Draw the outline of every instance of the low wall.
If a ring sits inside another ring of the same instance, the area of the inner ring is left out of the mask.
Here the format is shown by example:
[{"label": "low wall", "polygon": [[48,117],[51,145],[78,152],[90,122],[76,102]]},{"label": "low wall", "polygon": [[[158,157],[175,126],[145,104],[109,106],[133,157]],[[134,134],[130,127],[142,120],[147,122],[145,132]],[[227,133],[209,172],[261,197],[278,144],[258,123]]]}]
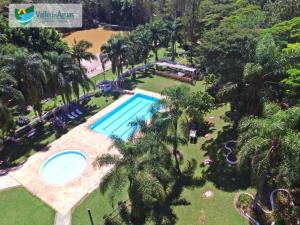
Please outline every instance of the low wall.
[{"label": "low wall", "polygon": [[186,77],[180,77],[173,73],[168,72],[164,71],[155,70],[155,74],[168,78],[174,79],[182,82],[188,83],[194,85],[194,82],[192,78]]}]

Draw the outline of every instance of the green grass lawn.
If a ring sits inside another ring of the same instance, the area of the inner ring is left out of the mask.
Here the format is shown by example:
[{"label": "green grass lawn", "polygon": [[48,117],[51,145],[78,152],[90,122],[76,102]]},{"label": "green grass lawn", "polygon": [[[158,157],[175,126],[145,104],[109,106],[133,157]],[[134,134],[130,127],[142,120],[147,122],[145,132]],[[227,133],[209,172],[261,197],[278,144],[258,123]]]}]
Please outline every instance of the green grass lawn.
[{"label": "green grass lawn", "polygon": [[0,225],[53,225],[54,223],[55,214],[54,210],[48,207],[35,197],[33,196],[23,188],[15,188],[0,192]]},{"label": "green grass lawn", "polygon": [[[234,137],[232,126],[226,119],[225,115],[230,109],[230,105],[221,105],[206,116],[207,121],[212,115],[214,118],[211,122],[211,136],[208,138],[204,138],[204,134],[209,131],[204,132],[202,136],[198,140],[197,144],[189,144],[180,148],[184,155],[185,163],[182,168],[186,166],[188,161],[196,160],[195,177],[204,178],[203,181],[196,185],[184,187],[180,195],[192,204],[185,206],[177,206],[172,208],[174,213],[178,218],[176,224],[181,225],[243,225],[250,224],[236,212],[233,205],[234,194],[241,190],[246,190],[251,191],[248,176],[240,174],[236,169],[228,166],[225,160],[223,152],[223,143]],[[115,209],[106,206],[110,205],[107,198],[101,194],[96,190],[76,208],[72,216],[74,225],[86,224],[88,220],[86,213],[86,208],[91,208],[97,225],[103,222],[102,218],[110,208],[110,213]],[[136,87],[151,91],[160,92],[165,88],[176,85],[182,85],[180,82],[157,76],[143,76],[130,84],[132,88]],[[194,86],[189,85],[192,91],[204,90],[204,84],[199,82]],[[202,194],[208,190],[213,191],[214,195],[211,199],[203,199]],[[203,160],[209,157],[215,161],[210,167],[202,165]],[[116,198],[122,200],[127,197],[125,191],[123,195]]]},{"label": "green grass lawn", "polygon": [[90,224],[89,219],[87,212],[87,208],[90,208],[95,224],[96,225],[102,225],[104,221],[102,216],[104,216],[113,212],[114,212],[114,210],[118,205],[116,204],[120,201],[126,201],[128,198],[127,191],[125,187],[124,189],[119,195],[115,196],[114,202],[112,204],[110,197],[110,193],[108,192],[103,195],[104,194],[100,193],[100,190],[98,189],[92,193],[73,211],[72,218],[72,225],[81,225],[86,224],[86,225]]},{"label": "green grass lawn", "polygon": [[[230,110],[229,105],[222,105],[207,115],[207,119],[211,116],[215,117],[212,123],[211,138],[204,138],[204,132],[198,140],[197,144],[189,144],[180,148],[184,155],[185,163],[182,167],[184,168],[188,161],[195,160],[196,164],[195,177],[204,178],[198,185],[188,186],[184,186],[183,191],[179,194],[192,204],[185,206],[177,206],[172,208],[178,219],[176,224],[183,225],[199,225],[203,224],[210,225],[243,225],[249,223],[243,218],[233,209],[233,202],[234,194],[240,190],[249,189],[249,180],[247,176],[240,175],[236,169],[229,167],[225,161],[222,146],[224,142],[234,137],[234,133],[231,124],[227,122],[225,114]],[[88,224],[89,220],[86,212],[86,208],[91,208],[96,224],[103,224],[103,216],[112,212],[116,206],[118,201],[128,199],[125,188],[121,195],[117,196],[113,207],[107,194],[103,195],[97,190],[92,193],[75,208],[72,215],[73,225],[77,225]],[[147,74],[139,73],[136,80],[128,79],[124,87],[130,89],[139,88],[160,93],[164,88],[176,85],[186,85],[190,87],[192,91],[204,90],[204,82],[199,82],[194,86],[186,84],[170,79],[153,75],[150,70]],[[55,139],[55,138],[47,124],[36,138],[16,146],[11,146],[11,158],[13,162],[19,162],[25,159]],[[94,97],[87,106],[87,110],[86,119],[117,99],[119,96],[109,96],[107,104],[103,96],[98,98]],[[214,196],[210,199],[203,199],[202,194],[207,190],[213,190]],[[208,157],[212,158],[214,162],[209,168],[202,165],[203,160]],[[92,79],[94,83],[103,79],[103,75],[98,75]],[[106,74],[107,79],[111,79],[115,76],[109,70]],[[25,194],[18,198],[21,202],[27,203]],[[4,198],[11,196],[9,192],[5,192]],[[78,124],[69,124],[71,129]],[[12,213],[13,209],[8,208],[8,213]],[[0,193],[0,203],[2,198]]]},{"label": "green grass lawn", "polygon": [[[219,139],[221,135],[231,129],[231,124],[224,121],[224,115],[229,109],[229,105],[223,105],[218,108],[207,115],[207,121],[211,116],[215,117],[212,121],[213,125],[213,130],[209,138],[200,137],[196,145],[190,144],[180,148],[184,155],[185,163],[194,159],[197,161],[197,167],[195,172],[195,176],[204,178],[204,184],[199,184],[198,186],[186,187],[180,196],[192,203],[187,206],[178,206],[173,208],[178,220],[176,224],[181,225],[220,225],[245,225],[249,223],[236,212],[233,206],[234,193],[241,189],[245,189],[249,190],[247,181],[246,184],[243,179],[235,179],[240,177],[239,176],[235,168],[232,168],[227,165],[224,158],[222,145],[230,137],[224,137],[224,139]],[[202,161],[209,157],[215,161],[210,167],[203,166]],[[203,193],[210,190],[215,194],[212,198],[206,199],[202,197]],[[221,182],[216,179],[227,179],[227,182]]]},{"label": "green grass lawn", "polygon": [[[44,126],[38,129],[34,138],[30,139],[24,138],[19,143],[10,145],[5,147],[0,153],[0,159],[7,159],[11,165],[16,165],[22,162],[35,153],[41,150],[56,139],[54,132],[49,123],[46,123]],[[106,104],[105,98],[102,96],[97,98],[93,97],[86,107],[84,108],[85,112],[85,119],[86,119],[93,115],[105,107],[110,104],[118,98],[118,96],[108,96],[108,101]],[[83,120],[79,121],[76,120],[68,123],[68,130],[72,129],[76,126],[83,122]]]}]

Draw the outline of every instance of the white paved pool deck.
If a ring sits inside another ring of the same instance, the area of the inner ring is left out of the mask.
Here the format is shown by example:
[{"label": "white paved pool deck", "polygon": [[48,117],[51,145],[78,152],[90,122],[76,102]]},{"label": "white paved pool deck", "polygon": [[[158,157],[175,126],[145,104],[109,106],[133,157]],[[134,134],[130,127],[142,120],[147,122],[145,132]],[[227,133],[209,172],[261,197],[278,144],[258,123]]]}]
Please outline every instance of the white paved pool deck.
[{"label": "white paved pool deck", "polygon": [[[93,131],[88,127],[112,110],[133,96],[131,95],[124,95],[114,102],[90,118],[84,123],[76,127],[58,139],[47,146],[46,148],[30,157],[26,163],[21,168],[6,175],[10,177],[5,179],[10,183],[23,186],[29,191],[58,212],[61,215],[68,215],[74,206],[82,199],[97,188],[102,177],[108,172],[111,167],[99,167],[96,161],[97,157],[103,154],[110,153],[118,153],[117,149],[111,147],[112,142],[109,138],[99,133]],[[81,175],[77,178],[63,185],[51,185],[46,183],[41,176],[40,169],[46,159],[57,153],[66,150],[79,150],[87,155],[87,166]],[[155,97],[160,98],[160,94],[155,93],[135,88],[134,93],[140,93]]]}]

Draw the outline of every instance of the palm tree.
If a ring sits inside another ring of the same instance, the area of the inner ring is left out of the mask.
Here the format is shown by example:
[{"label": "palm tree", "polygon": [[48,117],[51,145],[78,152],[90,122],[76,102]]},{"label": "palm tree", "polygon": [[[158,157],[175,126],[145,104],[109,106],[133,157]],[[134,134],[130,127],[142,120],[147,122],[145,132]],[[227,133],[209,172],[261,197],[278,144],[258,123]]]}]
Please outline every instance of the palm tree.
[{"label": "palm tree", "polygon": [[186,100],[189,93],[189,89],[185,86],[176,86],[172,87],[166,89],[161,92],[164,98],[160,100],[158,104],[159,104],[161,108],[166,109],[166,111],[161,113],[159,118],[155,118],[160,123],[168,130],[167,135],[163,137],[165,142],[172,144],[173,148],[172,150],[176,165],[176,168],[179,173],[181,173],[178,157],[178,148],[179,144],[187,144],[187,140],[180,135],[178,130],[179,126],[178,124],[180,117],[184,114],[183,105]]},{"label": "palm tree", "polygon": [[75,39],[74,41],[75,43],[71,50],[71,54],[77,65],[81,68],[81,61],[84,60],[88,60],[88,61],[96,59],[95,55],[89,52],[88,53],[88,49],[92,47],[92,43],[89,42],[84,40],[80,40],[78,43]]},{"label": "palm tree", "polygon": [[214,106],[214,98],[208,94],[209,93],[199,91],[199,92],[190,93],[187,98],[185,102],[183,105],[185,108],[185,113],[188,117],[188,119],[196,123],[202,123],[204,115],[212,110]]},{"label": "palm tree", "polygon": [[[198,122],[198,121],[202,122],[204,114],[208,112],[212,109],[213,105],[213,98],[207,94],[202,92],[190,93],[190,90],[187,86],[184,85],[180,86],[176,86],[168,88],[162,91],[163,98],[158,102],[159,108],[166,109],[154,116],[155,124],[165,130],[160,133],[156,138],[160,140],[173,146],[172,152],[175,160],[177,172],[178,171],[180,175],[181,173],[178,157],[178,148],[180,144],[187,144],[187,134],[181,135],[182,132],[179,132],[179,126],[180,120],[185,128],[189,126],[190,121]],[[185,120],[181,120],[181,118],[185,118]]]},{"label": "palm tree", "polygon": [[36,53],[32,54],[27,51],[23,49],[14,53],[13,55],[9,55],[5,57],[6,67],[5,65],[4,70],[16,79],[18,84],[18,88],[22,93],[24,97],[27,104],[33,105],[34,109],[41,115],[41,109],[42,111],[41,103],[44,93],[44,88],[47,82],[47,78],[44,69],[41,55]]},{"label": "palm tree", "polygon": [[158,158],[155,154],[150,154],[143,146],[141,142],[136,143],[126,142],[121,139],[116,137],[112,137],[113,141],[113,146],[117,148],[121,155],[111,155],[109,154],[100,156],[98,159],[100,166],[107,165],[114,165],[113,169],[105,176],[101,182],[100,188],[102,192],[106,192],[110,186],[112,188],[111,197],[115,196],[119,192],[129,183],[129,187],[128,189],[131,206],[131,218],[134,224],[142,224],[145,220],[147,210],[148,211],[156,205],[164,201],[165,195],[166,184],[170,179],[170,175],[164,167],[163,160]]},{"label": "palm tree", "polygon": [[124,38],[119,34],[111,37],[107,43],[101,46],[101,51],[103,54],[107,54],[107,56],[111,62],[112,64],[112,72],[117,74],[118,78],[123,71],[123,64],[125,60],[124,52]]},{"label": "palm tree", "polygon": [[2,150],[3,146],[3,141],[5,136],[13,127],[14,123],[13,118],[8,108],[3,104],[1,100],[0,101],[0,151]]},{"label": "palm tree", "polygon": [[143,26],[138,26],[131,34],[132,38],[133,36],[133,41],[135,44],[137,52],[137,57],[138,55],[140,59],[139,60],[143,62],[146,66],[150,50],[150,45],[151,39],[150,41],[151,36],[150,31]]},{"label": "palm tree", "polygon": [[172,58],[173,62],[175,60],[176,50],[176,43],[181,41],[182,40],[182,36],[180,32],[181,32],[183,26],[182,22],[180,18],[177,18],[167,22],[167,29],[170,37],[171,43],[172,54]]},{"label": "palm tree", "polygon": [[23,95],[17,88],[18,83],[17,82],[15,78],[9,74],[2,71],[0,71],[0,98],[5,105],[11,104],[15,105],[16,104],[20,104],[24,102],[24,97]]},{"label": "palm tree", "polygon": [[89,91],[92,83],[86,76],[82,69],[77,65],[69,54],[63,54],[59,55],[58,53],[54,52],[48,52],[44,54],[44,65],[45,71],[48,77],[48,81],[47,90],[51,97],[58,95],[62,95],[61,96],[64,103],[68,102],[72,99],[72,94],[74,94],[78,100],[79,99],[80,91],[80,86],[84,92]]},{"label": "palm tree", "polygon": [[[131,35],[129,35],[129,36],[125,38],[124,44],[125,56],[125,62],[126,66],[131,66],[131,69],[133,69],[135,65],[139,63],[141,61],[140,58],[138,46],[135,41],[135,37]],[[132,74],[132,75],[135,80],[135,73]]]},{"label": "palm tree", "polygon": [[147,28],[150,32],[150,47],[154,53],[155,55],[155,60],[158,61],[158,49],[163,46],[165,46],[168,41],[167,40],[168,34],[167,36],[168,31],[167,33],[166,23],[162,20],[158,20],[150,23],[146,25],[146,30]]},{"label": "palm tree", "polygon": [[[237,82],[229,82],[223,86],[218,96],[225,97],[229,96],[233,102],[232,106],[239,105],[238,111],[250,115],[258,115],[260,114],[265,100],[272,100],[280,98],[280,82],[285,76],[287,68],[284,57],[281,51],[280,51],[273,38],[270,34],[265,34],[259,41],[257,45],[253,62],[250,62],[245,65],[242,79]],[[235,104],[235,102],[239,102],[241,104]]]},{"label": "palm tree", "polygon": [[265,105],[262,119],[260,118],[251,116],[242,120],[239,126],[239,145],[238,156],[241,168],[250,165],[250,166],[254,180],[257,185],[257,195],[255,204],[261,196],[263,187],[268,180],[272,180],[278,185],[282,187],[290,187],[296,184],[300,178],[300,168],[299,164],[300,160],[299,152],[300,144],[300,137],[298,132],[300,121],[300,107],[295,107],[285,110],[281,110],[280,106],[274,103],[270,103]]},{"label": "palm tree", "polygon": [[70,82],[71,84],[72,90],[77,100],[79,100],[80,94],[80,89],[81,87],[84,93],[90,91],[92,85],[93,86],[94,85],[92,81],[87,77],[85,73],[81,68],[74,64],[69,64],[68,67],[66,80]]},{"label": "palm tree", "polygon": [[71,65],[73,64],[73,60],[72,60],[70,55],[66,54],[61,54],[61,55],[56,52],[46,52],[44,55],[43,59],[45,71],[47,75],[48,79],[47,90],[47,94],[51,97],[56,97],[54,96],[59,95],[61,96],[64,103],[64,104],[70,101],[72,96],[72,89],[70,83],[67,79],[70,66]]},{"label": "palm tree", "polygon": [[101,53],[99,56],[99,57],[101,64],[104,76],[104,80],[106,80],[105,75],[106,70],[105,72],[106,65],[109,61],[108,54]]}]

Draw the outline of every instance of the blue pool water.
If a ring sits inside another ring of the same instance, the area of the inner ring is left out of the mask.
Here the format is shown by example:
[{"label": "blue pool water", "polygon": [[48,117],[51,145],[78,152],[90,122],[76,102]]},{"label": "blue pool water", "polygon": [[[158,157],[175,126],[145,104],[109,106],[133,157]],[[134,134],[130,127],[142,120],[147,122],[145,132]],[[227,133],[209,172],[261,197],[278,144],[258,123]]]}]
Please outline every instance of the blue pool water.
[{"label": "blue pool water", "polygon": [[54,184],[62,184],[72,180],[73,179],[77,177],[82,173],[85,168],[87,164],[86,158],[84,154],[78,151],[64,151],[57,154],[56,154],[45,161],[40,170],[40,172],[43,178],[47,183]]},{"label": "blue pool water", "polygon": [[123,139],[123,140],[127,140],[133,131],[133,129],[129,124],[137,118],[142,118],[146,120],[152,116],[150,111],[151,107],[160,99],[138,93],[116,108],[107,114],[99,120],[90,126],[91,129],[97,132],[110,136],[114,135],[119,137]]}]

